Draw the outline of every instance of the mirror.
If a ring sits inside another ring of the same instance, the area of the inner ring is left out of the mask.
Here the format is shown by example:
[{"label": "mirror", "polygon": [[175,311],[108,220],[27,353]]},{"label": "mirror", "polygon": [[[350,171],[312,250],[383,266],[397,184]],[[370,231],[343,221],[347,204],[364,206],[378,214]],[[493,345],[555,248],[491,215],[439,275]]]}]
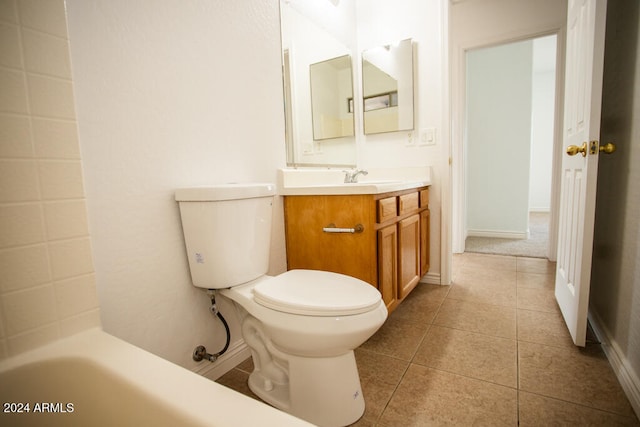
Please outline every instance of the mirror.
[{"label": "mirror", "polygon": [[[356,141],[354,129],[354,117],[359,114],[359,107],[349,113],[347,98],[358,99],[353,83],[352,60],[356,51],[355,1],[348,0],[336,1],[281,0],[280,4],[283,57],[283,74],[287,156],[287,166],[327,166],[354,167],[356,163]],[[329,91],[322,89],[330,86],[335,88]]]},{"label": "mirror", "polygon": [[364,134],[372,134],[414,129],[414,121],[413,60],[413,44],[411,38],[395,44],[386,45],[366,50],[362,55],[363,107]]},{"label": "mirror", "polygon": [[[405,26],[378,26],[385,18],[377,18],[379,8],[371,3],[353,0],[280,0],[282,51],[287,166],[356,167],[357,154],[365,140],[365,135],[414,129],[413,60],[415,43],[410,39],[380,47],[386,40],[396,40],[408,36]],[[340,78],[344,86],[329,90],[319,89]],[[347,81],[351,81],[351,102],[345,101]],[[336,63],[335,72],[320,71]],[[363,61],[359,60],[362,49],[368,49],[363,54]],[[346,70],[348,57],[350,70]],[[349,73],[352,79],[345,78]],[[380,46],[374,49],[366,48]]]},{"label": "mirror", "polygon": [[350,136],[354,136],[353,101],[353,85],[351,59],[350,55],[346,55],[310,65],[310,76],[313,130],[313,140],[320,140]]}]

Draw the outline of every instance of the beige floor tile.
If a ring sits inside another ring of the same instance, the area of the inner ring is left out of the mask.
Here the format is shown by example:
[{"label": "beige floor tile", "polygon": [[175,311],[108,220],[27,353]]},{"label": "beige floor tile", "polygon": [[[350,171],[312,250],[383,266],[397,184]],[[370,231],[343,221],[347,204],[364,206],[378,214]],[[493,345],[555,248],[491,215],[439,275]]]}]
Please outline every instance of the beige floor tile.
[{"label": "beige floor tile", "polygon": [[541,273],[548,274],[555,274],[556,264],[555,262],[551,262],[547,259],[543,258],[539,258],[517,257],[517,271],[520,272]]},{"label": "beige floor tile", "polygon": [[261,400],[249,389],[248,383],[249,373],[242,371],[235,368],[230,371],[226,373],[215,381],[220,384],[230,388],[247,396],[251,397],[257,400]]},{"label": "beige floor tile", "polygon": [[252,357],[249,357],[246,359],[238,365],[235,368],[248,373],[252,373],[254,369],[254,366]]},{"label": "beige floor tile", "polygon": [[469,302],[446,298],[434,320],[434,324],[437,325],[511,339],[516,339],[516,310],[512,308],[501,306]]},{"label": "beige floor tile", "polygon": [[553,290],[555,287],[555,274],[535,273],[521,272],[517,272],[517,277],[516,281],[518,287],[535,288],[540,289]]},{"label": "beige floor tile", "polygon": [[425,284],[418,284],[410,294],[405,299],[391,315],[395,318],[415,322],[428,324],[432,322],[442,302],[450,290],[450,286],[446,286]]},{"label": "beige floor tile", "polygon": [[517,390],[413,364],[412,363],[377,425],[393,427],[402,426],[496,426],[500,425],[517,426]]},{"label": "beige floor tile", "polygon": [[506,256],[472,253],[464,253],[464,268],[474,268],[477,270],[507,270],[516,271],[516,256]]},{"label": "beige floor tile", "polygon": [[640,426],[640,423],[635,416],[627,417],[563,401],[525,392],[519,392],[519,426],[524,427],[572,426],[593,427],[609,426],[613,427],[617,426],[624,427]]},{"label": "beige floor tile", "polygon": [[546,312],[517,309],[517,340],[535,343],[554,346],[562,346],[573,347],[574,344],[562,316],[559,312]]},{"label": "beige floor tile", "polygon": [[377,420],[374,420],[370,418],[366,418],[364,414],[359,420],[354,423],[349,425],[349,427],[375,427],[377,424]]},{"label": "beige floor tile", "polygon": [[413,360],[414,363],[449,372],[515,388],[517,387],[517,342],[514,340],[484,335],[466,331],[436,326],[432,326],[427,333]]},{"label": "beige floor tile", "polygon": [[365,402],[365,412],[363,416],[355,425],[359,426],[372,425],[377,421],[396,389],[409,365],[409,362],[356,348],[355,354],[363,393]]},{"label": "beige floor tile", "polygon": [[417,322],[407,321],[401,318],[397,318],[392,314],[381,328],[368,340],[361,346],[362,349],[397,358],[406,361],[410,361],[429,327],[429,325]]},{"label": "beige floor tile", "polygon": [[555,298],[554,290],[550,289],[520,287],[517,290],[517,308],[522,309],[542,311],[554,313],[559,313],[559,308]]},{"label": "beige floor tile", "polygon": [[479,268],[472,266],[460,267],[460,273],[456,279],[456,283],[476,283],[490,285],[499,285],[503,284],[515,285],[516,281],[516,271],[511,269],[497,269]]},{"label": "beige floor tile", "polygon": [[516,307],[516,275],[515,271],[501,270],[476,270],[467,268],[463,268],[455,279],[447,298],[462,300],[487,304],[501,305],[509,307]]},{"label": "beige floor tile", "polygon": [[520,390],[526,391],[575,403],[626,416],[633,415],[632,409],[621,388],[606,357],[598,345],[589,345],[584,349],[577,348],[557,347],[528,343],[520,341],[518,345],[519,357],[519,386]]},{"label": "beige floor tile", "polygon": [[466,259],[468,254],[462,254],[454,254],[452,260],[452,278],[455,278],[456,274],[460,269],[464,267]]}]

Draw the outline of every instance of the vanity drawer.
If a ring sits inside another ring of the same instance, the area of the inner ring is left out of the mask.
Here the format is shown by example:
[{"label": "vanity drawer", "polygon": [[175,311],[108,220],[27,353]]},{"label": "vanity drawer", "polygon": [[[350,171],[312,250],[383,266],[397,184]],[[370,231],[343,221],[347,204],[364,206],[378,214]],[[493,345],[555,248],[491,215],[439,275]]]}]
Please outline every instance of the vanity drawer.
[{"label": "vanity drawer", "polygon": [[399,196],[399,216],[417,210],[419,207],[419,195],[418,191],[413,193],[407,194]]},{"label": "vanity drawer", "polygon": [[429,203],[429,190],[427,189],[420,191],[420,207],[428,207]]},{"label": "vanity drawer", "polygon": [[381,223],[394,218],[397,216],[397,206],[396,197],[388,197],[377,201],[377,222]]}]

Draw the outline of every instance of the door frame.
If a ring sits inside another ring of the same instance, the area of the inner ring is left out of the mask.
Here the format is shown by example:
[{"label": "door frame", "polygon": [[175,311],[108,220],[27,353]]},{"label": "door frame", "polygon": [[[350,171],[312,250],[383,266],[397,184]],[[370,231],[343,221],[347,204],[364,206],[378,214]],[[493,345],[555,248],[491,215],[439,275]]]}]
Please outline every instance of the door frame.
[{"label": "door frame", "polygon": [[549,239],[547,249],[547,256],[551,261],[555,261],[556,255],[558,224],[558,211],[560,195],[559,183],[561,165],[562,139],[562,110],[564,102],[565,38],[565,27],[548,30],[543,30],[536,32],[525,32],[507,37],[496,37],[475,40],[471,43],[453,47],[451,55],[452,62],[451,67],[451,147],[452,169],[452,213],[451,254],[464,252],[466,233],[465,218],[466,214],[466,144],[466,53],[470,50],[495,46],[513,42],[517,42],[556,34],[557,39],[556,60],[556,75],[553,155],[550,223],[549,224]]}]

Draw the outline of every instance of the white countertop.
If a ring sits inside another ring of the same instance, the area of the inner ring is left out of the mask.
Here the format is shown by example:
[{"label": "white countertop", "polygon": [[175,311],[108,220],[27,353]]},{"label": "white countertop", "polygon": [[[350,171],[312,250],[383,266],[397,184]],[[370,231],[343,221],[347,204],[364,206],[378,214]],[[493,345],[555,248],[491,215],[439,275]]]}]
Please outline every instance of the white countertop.
[{"label": "white countertop", "polygon": [[300,169],[279,169],[278,190],[279,195],[349,195],[378,194],[411,189],[431,185],[431,173],[430,168],[403,168],[401,169],[381,169],[369,171],[368,175],[360,176],[358,183],[344,183],[344,171],[336,169],[328,170]]}]

